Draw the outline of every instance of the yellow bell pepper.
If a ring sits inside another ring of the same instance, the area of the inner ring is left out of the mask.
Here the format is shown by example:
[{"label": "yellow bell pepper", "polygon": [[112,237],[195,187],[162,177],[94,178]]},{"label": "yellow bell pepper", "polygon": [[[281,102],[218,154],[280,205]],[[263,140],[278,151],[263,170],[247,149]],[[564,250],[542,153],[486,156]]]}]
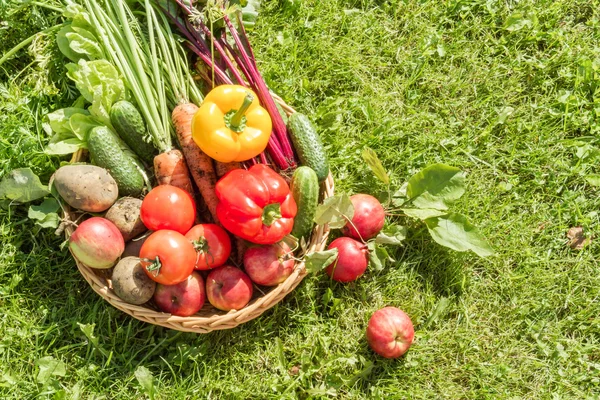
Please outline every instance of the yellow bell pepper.
[{"label": "yellow bell pepper", "polygon": [[192,119],[192,135],[193,139],[203,152],[212,158],[223,163],[245,161],[258,155],[265,150],[272,130],[272,121],[267,111],[259,105],[258,97],[250,89],[237,85],[221,85],[216,87],[207,95]]}]

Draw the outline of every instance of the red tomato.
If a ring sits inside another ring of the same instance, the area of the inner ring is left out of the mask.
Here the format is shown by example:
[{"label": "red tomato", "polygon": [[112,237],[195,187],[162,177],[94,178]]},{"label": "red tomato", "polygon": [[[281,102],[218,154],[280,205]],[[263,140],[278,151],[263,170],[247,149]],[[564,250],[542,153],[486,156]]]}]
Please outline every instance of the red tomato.
[{"label": "red tomato", "polygon": [[194,200],[188,192],[174,186],[168,185],[161,185],[155,187],[147,194],[142,203],[140,213],[141,220],[149,230],[157,231],[162,229],[171,230],[184,234],[191,228],[195,221],[196,211],[196,206]]},{"label": "red tomato", "polygon": [[164,285],[172,285],[177,284],[187,279],[193,272],[196,260],[196,252],[190,241],[183,235],[175,231],[169,230],[161,230],[153,233],[146,239],[140,251],[141,265],[143,266],[146,273],[152,280]]},{"label": "red tomato", "polygon": [[231,241],[226,231],[222,228],[215,224],[200,224],[193,227],[185,235],[193,244],[197,252],[197,258],[195,268],[198,270],[208,270],[223,265],[229,257],[231,252]]}]

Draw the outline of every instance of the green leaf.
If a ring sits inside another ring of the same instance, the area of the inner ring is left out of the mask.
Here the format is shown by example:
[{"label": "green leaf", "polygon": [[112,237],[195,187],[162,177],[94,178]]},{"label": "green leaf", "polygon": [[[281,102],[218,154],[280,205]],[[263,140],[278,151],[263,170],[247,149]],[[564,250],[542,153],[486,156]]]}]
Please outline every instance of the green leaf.
[{"label": "green leaf", "polygon": [[33,172],[30,168],[20,168],[12,171],[5,175],[0,183],[0,199],[4,199],[11,200],[22,203],[28,202],[39,199],[50,193],[45,185],[42,185],[39,178]]},{"label": "green leaf", "polygon": [[589,176],[588,174],[585,178],[588,183],[593,186],[600,186],[600,175],[598,174],[590,174]]},{"label": "green leaf", "polygon": [[434,310],[425,323],[425,326],[429,326],[432,324],[436,323],[438,319],[442,316],[450,304],[449,298],[445,297],[441,297]]},{"label": "green leaf", "polygon": [[375,239],[375,243],[381,244],[400,245],[406,238],[407,232],[407,228],[403,226],[395,225],[391,225],[378,234]]},{"label": "green leaf", "polygon": [[407,195],[408,182],[406,182],[392,195],[392,199],[391,201],[394,206],[399,207],[400,207],[406,203],[409,199]]},{"label": "green leaf", "polygon": [[470,250],[482,257],[493,255],[494,251],[475,226],[468,222],[465,216],[457,213],[451,213],[447,215],[425,219],[425,222],[432,237],[436,242],[451,249],[462,252]]},{"label": "green leaf", "polygon": [[432,209],[445,210],[464,194],[464,184],[465,174],[458,168],[441,164],[434,164],[424,169],[410,178],[408,183],[407,194],[416,208],[427,208]]},{"label": "green leaf", "polygon": [[515,12],[508,17],[505,24],[505,29],[512,32],[521,30],[525,27],[533,27],[533,21],[527,17],[524,13],[520,12]]},{"label": "green leaf", "polygon": [[40,368],[37,377],[37,382],[42,384],[46,384],[54,376],[60,376],[64,377],[66,375],[66,371],[65,364],[61,361],[55,359],[51,356],[46,356],[36,361],[36,365]]},{"label": "green leaf", "polygon": [[74,31],[70,24],[65,26],[59,30],[56,36],[57,45],[62,54],[66,56],[70,60],[74,62],[79,62],[77,61],[85,56],[76,52],[69,46],[69,39],[67,39],[67,33],[72,33]]},{"label": "green leaf", "polygon": [[375,242],[369,242],[367,246],[368,246],[369,250],[369,261],[371,268],[376,271],[382,271],[387,261],[394,262],[393,258],[389,254],[385,248]]},{"label": "green leaf", "polygon": [[86,59],[95,60],[104,58],[104,55],[96,37],[90,32],[81,28],[72,28],[76,32],[66,32],[65,35],[69,42],[69,46],[75,53],[84,55]]},{"label": "green leaf", "polygon": [[366,146],[362,153],[362,157],[373,173],[380,181],[387,185],[389,184],[389,177],[386,171],[374,150]]},{"label": "green leaf", "polygon": [[30,206],[28,213],[28,217],[33,220],[36,220],[36,224],[44,228],[57,228],[59,223],[59,217],[57,213],[60,207],[59,203],[53,198],[49,198],[44,200],[44,201],[41,205],[37,206],[34,205]]},{"label": "green leaf", "polygon": [[50,135],[54,132],[56,134],[71,134],[72,132],[70,121],[71,117],[77,114],[87,115],[90,113],[86,110],[81,108],[70,107],[60,109],[53,112],[45,115],[44,120],[43,126],[45,131]]},{"label": "green leaf", "polygon": [[341,193],[325,199],[317,208],[314,221],[319,225],[329,224],[330,227],[334,229],[339,229],[346,225],[347,220],[352,220],[354,213],[354,208],[348,195],[344,193]]},{"label": "green leaf", "polygon": [[91,116],[87,115],[79,114],[74,114],[70,119],[70,126],[74,134],[82,141],[87,142],[89,131],[93,128],[97,126],[102,126],[103,124],[95,118]]},{"label": "green leaf", "polygon": [[81,148],[85,148],[86,146],[85,142],[76,137],[73,137],[61,140],[61,135],[55,135],[51,140],[44,150],[44,153],[50,155],[64,155],[71,154],[75,152]]},{"label": "green leaf", "polygon": [[442,211],[434,209],[416,209],[404,208],[400,210],[410,217],[415,218],[422,220],[447,214],[447,211]]},{"label": "green leaf", "polygon": [[95,323],[89,324],[82,324],[78,322],[78,325],[80,329],[84,334],[93,347],[99,351],[103,355],[108,358],[110,353],[100,345],[98,337],[94,335]]},{"label": "green leaf", "polygon": [[101,60],[87,61],[82,59],[76,64],[71,63],[66,66],[68,71],[67,76],[74,81],[77,88],[87,101],[92,103],[90,111],[94,116],[98,118],[105,124],[110,126],[109,112],[112,104],[124,97],[125,93],[124,83],[120,78],[117,70],[112,64],[105,60]]},{"label": "green leaf", "polygon": [[134,374],[138,382],[142,387],[146,393],[147,393],[151,400],[154,399],[154,379],[152,374],[146,367],[142,366],[138,366],[135,371]]},{"label": "green leaf", "polygon": [[333,248],[333,249],[311,253],[306,256],[304,260],[307,272],[311,273],[315,273],[327,267],[334,262],[337,258],[338,254],[338,248]]}]

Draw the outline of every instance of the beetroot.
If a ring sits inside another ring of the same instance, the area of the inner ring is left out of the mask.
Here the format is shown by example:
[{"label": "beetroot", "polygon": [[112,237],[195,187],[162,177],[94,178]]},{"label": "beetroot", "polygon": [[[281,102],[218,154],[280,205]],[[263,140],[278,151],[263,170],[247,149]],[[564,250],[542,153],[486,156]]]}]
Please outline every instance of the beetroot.
[{"label": "beetroot", "polygon": [[338,248],[338,259],[325,269],[326,273],[335,280],[341,282],[347,282],[354,281],[366,271],[368,263],[368,249],[366,245],[351,238],[345,237],[341,237],[334,240],[328,247],[328,249]]},{"label": "beetroot", "polygon": [[342,229],[342,234],[355,239],[365,241],[374,237],[380,232],[384,225],[385,219],[385,212],[380,202],[375,198],[367,194],[357,194],[350,197],[352,203],[354,208],[354,215],[351,221],[351,225],[349,221]]},{"label": "beetroot", "polygon": [[114,266],[117,261],[122,254],[125,246],[123,237],[119,230],[113,223],[106,219],[98,217],[93,217],[86,220],[80,224],[70,237],[69,242],[69,248],[74,256],[81,262],[91,268],[106,269]]}]

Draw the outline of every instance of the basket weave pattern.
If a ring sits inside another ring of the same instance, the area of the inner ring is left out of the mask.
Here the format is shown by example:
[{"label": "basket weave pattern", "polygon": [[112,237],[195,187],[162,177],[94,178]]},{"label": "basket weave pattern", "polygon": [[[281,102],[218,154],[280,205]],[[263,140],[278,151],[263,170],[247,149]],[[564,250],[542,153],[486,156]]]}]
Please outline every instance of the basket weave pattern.
[{"label": "basket weave pattern", "polygon": [[[133,305],[123,301],[114,293],[110,279],[105,270],[96,270],[88,267],[74,258],[80,272],[95,292],[116,308],[142,321],[172,329],[186,332],[207,333],[216,330],[230,329],[258,317],[280,301],[300,283],[307,273],[303,262],[297,262],[291,275],[283,282],[277,286],[270,288],[261,287],[253,292],[264,295],[255,298],[243,309],[235,310],[225,313],[213,307],[206,301],[204,307],[195,315],[188,317],[181,317],[158,311],[145,305]],[[305,253],[320,251],[325,248],[329,232],[329,226],[316,226],[313,231]],[[326,198],[332,196],[334,192],[334,181],[330,174],[324,184],[323,196]],[[274,96],[288,115],[296,112],[278,97]],[[67,238],[72,234],[75,228],[72,224],[68,224],[65,230]],[[74,154],[74,161],[82,161],[82,152]],[[75,215],[70,213],[65,217],[75,220]]]}]

